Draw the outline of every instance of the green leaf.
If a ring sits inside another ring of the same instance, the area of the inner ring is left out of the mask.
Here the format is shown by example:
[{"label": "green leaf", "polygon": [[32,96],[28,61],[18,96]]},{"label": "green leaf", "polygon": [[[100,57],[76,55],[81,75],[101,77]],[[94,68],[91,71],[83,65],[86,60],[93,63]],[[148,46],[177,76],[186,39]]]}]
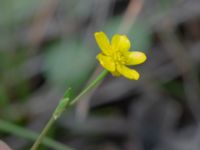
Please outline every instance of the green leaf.
[{"label": "green leaf", "polygon": [[72,88],[71,87],[67,89],[64,94],[64,98],[67,98],[71,99],[72,97]]},{"label": "green leaf", "polygon": [[58,117],[59,119],[59,117],[65,109],[72,99],[71,93],[72,95],[71,90],[73,89],[69,88],[68,88],[65,93],[64,96],[64,98],[60,100],[60,101],[53,114],[54,119],[56,120]]}]

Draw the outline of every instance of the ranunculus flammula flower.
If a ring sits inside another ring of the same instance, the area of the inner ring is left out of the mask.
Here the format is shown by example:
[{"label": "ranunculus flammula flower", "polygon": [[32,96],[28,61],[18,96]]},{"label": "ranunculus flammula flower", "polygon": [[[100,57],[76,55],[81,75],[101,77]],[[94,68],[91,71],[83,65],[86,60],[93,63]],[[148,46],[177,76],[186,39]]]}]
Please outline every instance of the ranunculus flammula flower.
[{"label": "ranunculus flammula flower", "polygon": [[98,45],[102,51],[102,52],[97,55],[97,58],[102,66],[107,70],[113,74],[111,75],[117,76],[121,76],[121,75],[129,79],[134,80],[138,80],[140,76],[140,74],[135,70],[128,67],[128,66],[141,64],[142,63],[146,60],[146,56],[143,52],[135,51],[129,51],[131,44],[127,36],[119,34],[115,34],[112,38],[111,43],[104,32],[96,32],[95,34],[95,38]]}]

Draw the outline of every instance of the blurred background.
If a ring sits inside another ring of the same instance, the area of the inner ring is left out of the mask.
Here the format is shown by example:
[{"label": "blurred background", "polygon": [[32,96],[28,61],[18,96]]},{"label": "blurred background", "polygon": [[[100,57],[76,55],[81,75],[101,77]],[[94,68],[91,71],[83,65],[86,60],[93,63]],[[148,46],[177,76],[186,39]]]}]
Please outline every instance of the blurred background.
[{"label": "blurred background", "polygon": [[[28,150],[33,142],[25,137],[18,128],[14,129],[13,125],[21,128],[39,133],[47,121],[67,87],[72,87],[74,96],[93,78],[102,70],[94,56],[100,51],[94,39],[93,33],[97,31],[105,31],[110,38],[116,33],[127,34],[132,43],[131,49],[144,51],[148,57],[147,62],[135,68],[141,72],[141,79],[137,81],[132,81],[122,78],[114,78],[109,74],[99,87],[86,96],[71,109],[66,111],[51,130],[48,136],[59,142],[67,145],[76,150],[200,150],[200,83],[199,79],[200,49],[200,0],[194,0],[31,0],[0,0],[0,139],[4,141],[15,150]],[[43,145],[39,149],[44,150],[55,149]]]}]

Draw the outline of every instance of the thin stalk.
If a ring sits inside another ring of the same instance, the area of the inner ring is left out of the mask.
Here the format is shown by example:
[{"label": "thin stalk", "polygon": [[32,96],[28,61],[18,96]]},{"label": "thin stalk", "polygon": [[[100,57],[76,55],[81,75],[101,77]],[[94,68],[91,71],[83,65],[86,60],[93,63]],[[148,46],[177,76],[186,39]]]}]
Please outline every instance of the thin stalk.
[{"label": "thin stalk", "polygon": [[[107,75],[108,71],[105,70],[101,72],[97,78],[90,83],[84,90],[83,88],[83,91],[72,100],[64,98],[64,99],[60,101],[60,105],[59,103],[55,110],[53,114],[48,122],[39,136],[33,145],[31,149],[32,150],[37,150],[38,147],[49,130],[56,120],[60,117],[64,110],[63,107],[64,109],[63,105],[65,106],[65,110],[68,106],[69,107],[79,100],[80,100],[81,97],[93,88],[99,83],[100,83],[101,80]],[[56,114],[60,114],[59,115],[55,115],[55,113],[56,111]],[[61,103],[65,102],[64,103],[64,104]],[[59,111],[59,112],[57,111],[58,109]],[[60,107],[62,108],[59,108]]]},{"label": "thin stalk", "polygon": [[40,144],[45,136],[47,132],[51,127],[56,120],[54,117],[51,117],[46,125],[39,136],[38,137],[31,149],[32,150],[36,150],[37,148]]},{"label": "thin stalk", "polygon": [[108,73],[107,69],[106,71],[105,69],[104,72],[103,70],[99,76],[97,76],[97,78],[93,80],[93,82],[88,85],[83,91],[70,102],[70,106],[71,105],[77,102],[79,99],[81,97],[89,91],[99,83]]},{"label": "thin stalk", "polygon": [[[0,119],[0,130],[3,132],[13,134],[20,137],[27,139],[31,141],[35,141],[37,138],[39,134],[23,128],[10,122]],[[46,136],[42,142],[42,144],[43,144],[53,149],[60,150],[74,150],[64,145],[49,138],[46,138]]]}]

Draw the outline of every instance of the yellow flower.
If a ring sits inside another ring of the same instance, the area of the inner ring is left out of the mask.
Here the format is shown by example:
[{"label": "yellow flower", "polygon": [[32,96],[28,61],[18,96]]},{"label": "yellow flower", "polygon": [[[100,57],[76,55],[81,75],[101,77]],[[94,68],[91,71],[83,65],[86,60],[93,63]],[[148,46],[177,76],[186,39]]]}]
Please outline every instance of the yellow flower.
[{"label": "yellow flower", "polygon": [[131,44],[127,36],[119,34],[115,34],[112,38],[111,43],[104,32],[96,32],[95,34],[95,38],[98,45],[102,51],[102,52],[97,55],[97,58],[102,66],[107,70],[112,73],[112,75],[116,76],[120,76],[121,75],[129,79],[134,80],[138,80],[140,76],[138,72],[136,70],[132,69],[131,69],[127,66],[133,65],[137,65],[142,63],[146,60],[146,56],[143,52],[135,51],[129,51]]}]

